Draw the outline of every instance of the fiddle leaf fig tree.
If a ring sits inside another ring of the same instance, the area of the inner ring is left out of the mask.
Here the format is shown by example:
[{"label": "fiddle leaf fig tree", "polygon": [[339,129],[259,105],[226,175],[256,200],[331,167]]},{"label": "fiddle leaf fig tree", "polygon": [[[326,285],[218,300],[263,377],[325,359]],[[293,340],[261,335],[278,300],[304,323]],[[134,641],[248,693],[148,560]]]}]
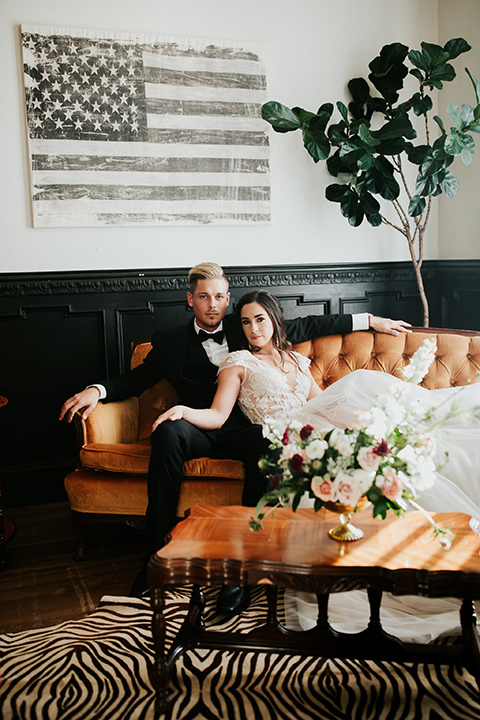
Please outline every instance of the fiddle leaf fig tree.
[{"label": "fiddle leaf fig tree", "polygon": [[[326,102],[314,113],[298,107],[289,108],[275,100],[262,105],[262,117],[279,133],[301,130],[304,147],[315,162],[325,161],[329,172],[337,180],[326,188],[326,200],[338,203],[342,214],[355,228],[365,220],[374,227],[384,224],[393,227],[406,238],[424,311],[424,326],[429,325],[429,308],[421,274],[424,235],[430,215],[432,199],[442,193],[451,198],[459,191],[459,182],[449,169],[458,155],[467,166],[471,161],[476,143],[471,133],[480,133],[480,82],[465,68],[474,88],[476,105],[448,106],[449,127],[435,114],[432,119],[433,102],[430,93],[434,90],[442,90],[445,82],[451,82],[457,75],[450,61],[472,48],[463,38],[449,40],[444,46],[423,42],[420,50],[411,50],[401,43],[386,45],[369,65],[368,81],[361,77],[352,79],[348,84],[351,100],[347,107],[343,102],[336,102],[338,118],[333,119],[334,105]],[[402,101],[400,94],[408,74],[418,80],[418,90]],[[420,118],[421,140],[412,122],[413,116]],[[389,219],[383,211],[387,202],[394,210]],[[407,165],[414,166],[414,173],[406,172]]]}]

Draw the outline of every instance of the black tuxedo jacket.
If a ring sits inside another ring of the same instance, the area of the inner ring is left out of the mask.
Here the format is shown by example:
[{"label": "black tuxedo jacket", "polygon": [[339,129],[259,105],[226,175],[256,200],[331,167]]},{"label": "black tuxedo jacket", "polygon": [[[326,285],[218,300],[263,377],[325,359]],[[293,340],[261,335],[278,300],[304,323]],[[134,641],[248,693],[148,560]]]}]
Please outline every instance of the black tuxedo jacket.
[{"label": "black tuxedo jacket", "polygon": [[[140,366],[112,380],[103,382],[107,392],[106,402],[120,400],[133,396],[137,396],[163,378],[167,379],[177,392],[181,403],[197,408],[210,407],[216,385],[207,385],[197,380],[186,377],[183,372],[189,338],[192,331],[193,323],[193,319],[184,325],[156,332],[152,337],[152,349]],[[326,316],[309,316],[285,321],[289,341],[295,344],[321,335],[344,334],[352,331],[352,315],[328,315]],[[230,351],[236,350],[242,347],[243,333],[236,326],[233,315],[226,315],[223,322],[224,329]]]}]

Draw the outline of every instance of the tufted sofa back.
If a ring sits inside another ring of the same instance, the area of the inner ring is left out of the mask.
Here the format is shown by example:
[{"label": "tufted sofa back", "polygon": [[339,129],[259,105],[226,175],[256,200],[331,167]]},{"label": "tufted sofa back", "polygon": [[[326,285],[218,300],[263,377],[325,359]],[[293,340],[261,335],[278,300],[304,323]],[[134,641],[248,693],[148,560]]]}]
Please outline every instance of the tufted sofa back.
[{"label": "tufted sofa back", "polygon": [[[412,333],[395,336],[371,332],[353,332],[346,335],[321,336],[294,346],[297,351],[311,359],[311,369],[315,380],[322,389],[356,369],[365,369],[382,371],[401,378],[401,371],[409,362],[413,354],[423,343],[426,338],[436,337],[437,346],[435,360],[421,385],[429,389],[443,388],[464,385],[471,381],[480,381],[475,375],[480,369],[480,332],[429,328],[413,328]],[[165,379],[139,397],[139,423],[138,436],[141,440],[149,436],[152,422],[163,411],[177,402],[176,393]],[[133,347],[131,366],[135,367],[140,364],[151,349],[150,341],[141,341]]]},{"label": "tufted sofa back", "polygon": [[356,369],[365,369],[382,371],[401,378],[401,371],[409,362],[413,354],[423,343],[426,338],[436,337],[437,346],[435,360],[421,385],[429,389],[443,388],[464,385],[473,380],[480,369],[480,333],[434,329],[414,328],[412,333],[393,336],[380,333],[364,332],[351,333],[344,336],[339,335],[320,337],[296,346],[296,350],[311,359],[311,369],[316,382],[322,389]]}]

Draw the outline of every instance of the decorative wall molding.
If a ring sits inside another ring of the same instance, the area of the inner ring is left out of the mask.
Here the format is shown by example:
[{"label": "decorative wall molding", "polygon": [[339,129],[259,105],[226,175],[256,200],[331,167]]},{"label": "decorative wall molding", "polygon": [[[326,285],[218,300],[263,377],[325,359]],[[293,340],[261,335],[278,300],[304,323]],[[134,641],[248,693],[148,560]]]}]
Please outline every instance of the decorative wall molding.
[{"label": "decorative wall molding", "polygon": [[[93,271],[89,273],[39,273],[34,275],[6,274],[0,275],[0,296],[39,296],[117,293],[127,293],[171,291],[188,289],[187,275],[188,269],[176,269],[171,270]],[[265,287],[354,283],[407,282],[413,278],[413,267],[408,261],[403,263],[371,263],[350,265],[294,266],[287,271],[277,266],[252,268],[248,267],[224,268],[232,288]],[[422,274],[426,280],[433,280],[437,271],[436,264],[425,262]],[[462,268],[465,273],[469,273],[469,268]]]}]

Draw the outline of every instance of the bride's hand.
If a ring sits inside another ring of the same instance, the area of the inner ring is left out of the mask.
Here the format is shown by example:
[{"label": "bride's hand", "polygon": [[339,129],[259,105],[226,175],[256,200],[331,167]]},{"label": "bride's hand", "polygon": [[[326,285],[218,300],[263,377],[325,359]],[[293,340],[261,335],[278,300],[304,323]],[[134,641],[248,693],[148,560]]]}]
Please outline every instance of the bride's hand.
[{"label": "bride's hand", "polygon": [[178,420],[183,418],[184,414],[184,406],[176,405],[166,411],[157,418],[154,422],[152,426],[152,433],[162,423],[168,420]]}]

